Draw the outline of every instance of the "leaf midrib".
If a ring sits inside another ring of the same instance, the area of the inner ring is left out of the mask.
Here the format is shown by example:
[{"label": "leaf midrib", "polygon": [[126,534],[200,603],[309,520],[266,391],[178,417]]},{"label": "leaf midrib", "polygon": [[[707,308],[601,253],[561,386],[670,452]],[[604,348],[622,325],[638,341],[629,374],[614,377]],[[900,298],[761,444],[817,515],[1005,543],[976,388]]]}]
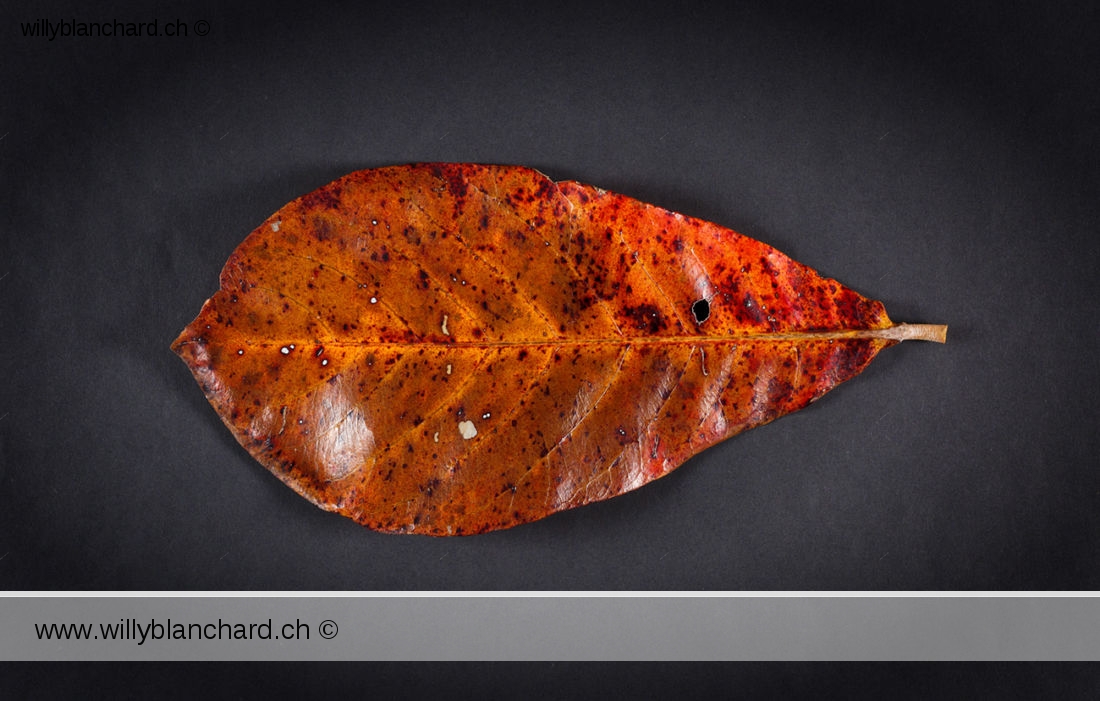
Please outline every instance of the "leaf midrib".
[{"label": "leaf midrib", "polygon": [[[806,341],[871,339],[900,340],[906,333],[899,330],[912,325],[900,324],[892,327],[873,329],[859,329],[801,332],[751,332],[713,336],[643,336],[587,339],[583,338],[570,338],[530,340],[500,340],[460,341],[424,340],[402,341],[369,340],[355,341],[317,338],[288,338],[277,341],[259,341],[242,338],[235,340],[242,345],[254,347],[282,347],[291,344],[314,344],[335,347],[407,347],[462,348],[534,347],[656,345],[698,345],[751,342]],[[189,340],[180,345],[193,344],[199,341]]]}]

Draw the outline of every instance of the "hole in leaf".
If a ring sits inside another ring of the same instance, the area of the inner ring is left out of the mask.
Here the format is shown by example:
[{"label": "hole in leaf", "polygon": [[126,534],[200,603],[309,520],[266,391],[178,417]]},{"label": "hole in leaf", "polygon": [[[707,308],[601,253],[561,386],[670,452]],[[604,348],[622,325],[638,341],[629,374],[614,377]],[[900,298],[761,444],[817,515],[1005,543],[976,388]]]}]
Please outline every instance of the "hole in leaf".
[{"label": "hole in leaf", "polygon": [[694,302],[691,307],[691,312],[697,324],[701,324],[709,318],[710,312],[709,302],[704,298]]}]

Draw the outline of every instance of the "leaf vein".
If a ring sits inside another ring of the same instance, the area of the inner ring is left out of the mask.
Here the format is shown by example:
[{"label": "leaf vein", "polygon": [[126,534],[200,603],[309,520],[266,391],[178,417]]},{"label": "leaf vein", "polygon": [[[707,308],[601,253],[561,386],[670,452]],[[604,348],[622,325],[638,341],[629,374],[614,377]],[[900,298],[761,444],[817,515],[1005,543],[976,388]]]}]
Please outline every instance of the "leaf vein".
[{"label": "leaf vein", "polygon": [[[435,282],[440,291],[444,291],[450,286],[437,275],[425,269],[418,264],[407,248],[391,239],[390,245],[399,250],[400,254],[405,261],[418,267]],[[447,295],[473,320],[483,315],[470,307],[458,297],[453,294]],[[438,222],[418,203],[412,202],[411,205],[417,209],[433,224],[438,227],[440,231],[447,231],[445,227]]]},{"label": "leaf vein", "polygon": [[289,293],[281,291],[271,287],[262,285],[255,286],[259,289],[267,291],[289,300],[307,311],[316,318],[325,331],[335,337],[336,333],[325,321],[320,314],[311,309],[308,305],[299,300],[293,295]]},{"label": "leaf vein", "polygon": [[[616,321],[615,317],[606,301],[601,298],[597,297],[597,301],[605,313],[607,318],[620,336],[625,336]],[[561,257],[571,274],[572,279],[581,279],[580,274],[569,260],[567,254]],[[483,188],[471,183],[471,186],[483,193],[487,197],[503,204],[504,199],[486,192]],[[561,194],[560,189],[557,183],[552,183],[556,192],[566,203],[572,212],[573,204],[568,198]],[[509,206],[506,211],[512,216],[525,224],[529,224]],[[569,230],[569,242],[571,243],[574,232],[571,218]]]},{"label": "leaf vein", "polygon": [[[643,256],[639,255],[637,260],[640,265],[643,272],[653,286],[665,301],[667,308],[671,310],[674,317],[679,321],[681,328],[685,329],[690,328],[682,318],[666,292],[652,275],[648,269]],[[618,230],[620,241],[625,245],[627,245],[621,229]]]},{"label": "leaf vein", "polygon": [[[476,253],[465,237],[456,234],[454,238],[462,245],[473,260],[494,275],[497,279],[506,284],[511,284],[508,277]],[[554,328],[547,315],[526,295],[517,295],[542,320],[552,334],[557,335],[558,331]],[[419,204],[414,204],[428,220],[442,231],[447,229],[439,222]],[[487,195],[482,189],[474,187]]]},{"label": "leaf vein", "polygon": [[611,373],[611,377],[605,386],[599,396],[574,423],[573,425],[551,449],[547,452],[547,456],[544,456],[544,460],[553,452],[561,447],[570,437],[573,433],[588,417],[592,415],[609,390],[621,375],[621,369],[624,363],[626,355],[632,348],[630,344],[625,344],[618,357],[615,370]]},{"label": "leaf vein", "polygon": [[461,396],[469,386],[477,380],[477,371],[484,363],[485,355],[483,354],[478,357],[477,363],[471,369],[463,383],[441,397],[439,402],[426,416],[422,416],[420,423],[407,429],[391,441],[387,441],[385,446],[377,455],[377,460],[389,454],[394,450],[407,444],[407,437],[445,409],[447,402],[457,396]]},{"label": "leaf vein", "polygon": [[[359,285],[368,286],[370,284],[361,280],[354,275],[334,266],[319,260],[311,256],[306,256],[290,253],[285,253],[287,257],[295,258],[318,264],[323,268],[327,268],[347,277]],[[404,317],[391,305],[383,297],[375,297],[378,301],[377,303],[384,308],[405,327],[407,331],[412,331],[412,328]],[[334,332],[334,338],[338,336]]]}]

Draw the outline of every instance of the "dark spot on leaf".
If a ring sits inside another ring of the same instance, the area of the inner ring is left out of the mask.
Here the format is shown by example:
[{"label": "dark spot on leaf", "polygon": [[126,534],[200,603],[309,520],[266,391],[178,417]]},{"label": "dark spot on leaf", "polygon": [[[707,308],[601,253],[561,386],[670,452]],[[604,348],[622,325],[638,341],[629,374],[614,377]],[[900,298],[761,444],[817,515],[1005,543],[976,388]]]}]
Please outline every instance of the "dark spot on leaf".
[{"label": "dark spot on leaf", "polygon": [[666,326],[666,322],[658,309],[654,305],[648,304],[643,304],[632,307],[625,307],[623,311],[632,321],[635,328],[651,333],[656,333]]}]

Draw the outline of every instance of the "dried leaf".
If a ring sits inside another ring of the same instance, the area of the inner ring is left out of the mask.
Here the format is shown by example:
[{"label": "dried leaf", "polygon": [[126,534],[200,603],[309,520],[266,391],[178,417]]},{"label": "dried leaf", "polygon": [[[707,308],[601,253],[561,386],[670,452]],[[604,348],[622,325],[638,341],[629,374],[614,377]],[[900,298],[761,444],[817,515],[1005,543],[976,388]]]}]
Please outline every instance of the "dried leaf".
[{"label": "dried leaf", "polygon": [[575,182],[555,183],[530,168],[428,163],[355,172],[286,205],[252,233],[228,259],[219,289],[173,345],[237,440],[274,474],[311,501],[377,530],[442,535],[470,534],[505,528],[629,491],[666,474],[694,454],[730,436],[800,408],[861,371],[881,349],[907,338],[943,341],[945,326],[893,325],[883,307],[759,242],[721,227]]}]

